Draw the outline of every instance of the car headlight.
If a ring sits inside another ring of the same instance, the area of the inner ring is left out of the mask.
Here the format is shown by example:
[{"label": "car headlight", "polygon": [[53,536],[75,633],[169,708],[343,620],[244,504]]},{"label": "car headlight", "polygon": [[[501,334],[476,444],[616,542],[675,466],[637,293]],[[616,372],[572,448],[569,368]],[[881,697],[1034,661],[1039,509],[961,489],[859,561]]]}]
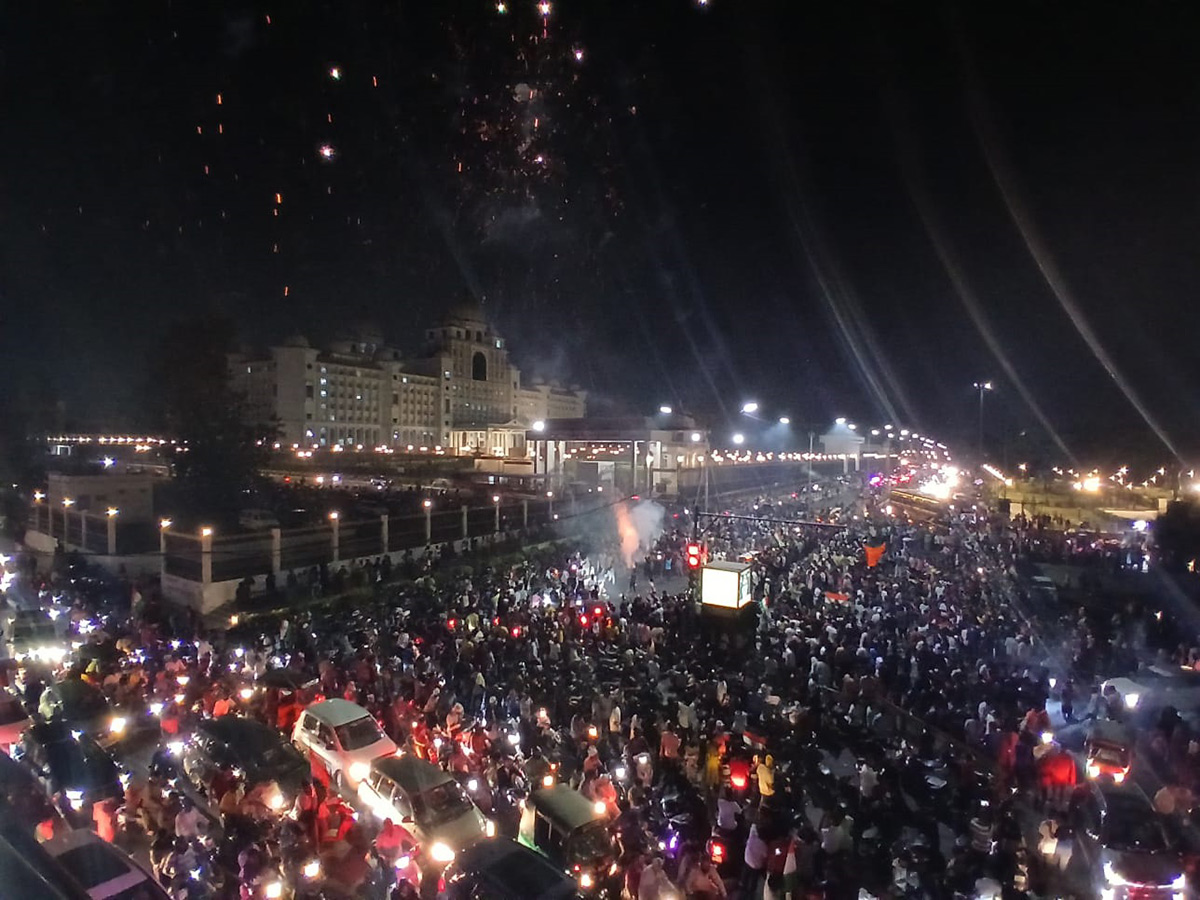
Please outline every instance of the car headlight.
[{"label": "car headlight", "polygon": [[1171,888],[1178,891],[1183,891],[1186,887],[1186,875],[1181,873],[1171,884]]},{"label": "car headlight", "polygon": [[127,722],[125,718],[120,716],[114,716],[110,723],[109,731],[114,734],[120,734],[125,730]]},{"label": "car headlight", "polygon": [[1112,774],[1112,778],[1115,784],[1122,784],[1125,779],[1125,772],[1121,771],[1117,771]]},{"label": "car headlight", "polygon": [[305,878],[312,879],[317,878],[320,874],[321,869],[320,862],[314,858],[304,865],[302,871]]},{"label": "car headlight", "polygon": [[470,778],[467,783],[467,787],[469,791],[474,792],[479,789],[479,781],[475,778]]},{"label": "car headlight", "polygon": [[398,858],[395,865],[396,869],[407,869],[411,863],[411,857],[408,855],[403,855]]},{"label": "car headlight", "polygon": [[597,800],[593,804],[593,811],[595,815],[602,816],[606,811],[606,804],[602,801]]},{"label": "car headlight", "polygon": [[433,844],[430,848],[430,858],[435,862],[442,864],[448,864],[454,860],[455,856],[454,850],[444,842],[438,841]]},{"label": "car headlight", "polygon": [[278,881],[275,881],[268,884],[265,888],[264,894],[268,900],[277,900],[282,897],[283,889],[282,883]]},{"label": "car headlight", "polygon": [[495,836],[496,830],[495,822],[489,818],[485,822],[485,835],[490,838]]},{"label": "car headlight", "polygon": [[167,744],[167,748],[170,754],[177,756],[183,752],[184,746],[184,741],[172,741]]},{"label": "car headlight", "polygon": [[1124,702],[1126,707],[1131,710],[1137,707],[1140,700],[1140,694],[1131,692],[1124,695]]},{"label": "car headlight", "polygon": [[1086,773],[1089,778],[1098,778],[1100,774],[1100,766],[1094,763],[1088,763],[1086,767]]},{"label": "car headlight", "polygon": [[579,875],[579,883],[582,888],[590,888],[594,885],[594,880],[590,873],[584,872]]},{"label": "car headlight", "polygon": [[278,811],[284,806],[284,798],[281,792],[275,789],[269,796],[267,800],[269,808]]},{"label": "car headlight", "polygon": [[357,782],[365,780],[370,774],[370,767],[369,763],[359,761],[351,763],[348,768],[348,772],[350,779]]},{"label": "car headlight", "polygon": [[552,774],[548,774],[543,777],[542,782],[543,787],[548,788],[553,787],[555,783],[555,778]]},{"label": "car headlight", "polygon": [[1128,884],[1127,880],[1116,871],[1110,861],[1105,861],[1103,865],[1103,871],[1105,880],[1109,885],[1116,886],[1120,886]]}]

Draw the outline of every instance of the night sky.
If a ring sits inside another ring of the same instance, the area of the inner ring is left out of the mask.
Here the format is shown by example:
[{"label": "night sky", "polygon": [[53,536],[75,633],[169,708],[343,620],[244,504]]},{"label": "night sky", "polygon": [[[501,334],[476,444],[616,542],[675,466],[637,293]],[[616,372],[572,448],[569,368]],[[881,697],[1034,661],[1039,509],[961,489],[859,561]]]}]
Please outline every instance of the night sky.
[{"label": "night sky", "polygon": [[368,320],[405,349],[418,351],[420,330],[469,295],[481,299],[525,371],[579,384],[597,395],[596,409],[653,409],[665,401],[723,422],[747,398],[800,424],[847,415],[867,425],[890,421],[973,442],[977,407],[972,381],[993,379],[986,415],[994,455],[1044,452],[1055,461],[1118,462],[1129,452],[1164,461],[1200,450],[1200,374],[1194,317],[1200,285],[1200,89],[1194,44],[1200,17],[1188,4],[813,4],[743,0],[555,1],[545,15],[536,2],[355,2],[45,2],[7,5],[0,40],[0,340],[9,391],[51,388],[80,427],[137,422],[147,356],[173,319],[211,311],[234,317],[247,344],[261,345],[299,330],[320,341]]}]

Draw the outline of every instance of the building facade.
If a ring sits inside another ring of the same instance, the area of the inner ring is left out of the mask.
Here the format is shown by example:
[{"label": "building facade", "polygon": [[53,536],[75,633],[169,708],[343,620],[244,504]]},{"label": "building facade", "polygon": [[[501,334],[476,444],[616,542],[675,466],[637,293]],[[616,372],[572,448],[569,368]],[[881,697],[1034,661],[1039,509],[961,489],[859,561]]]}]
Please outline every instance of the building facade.
[{"label": "building facade", "polygon": [[438,326],[425,331],[426,351],[419,357],[407,359],[372,328],[359,328],[351,337],[318,350],[303,336],[292,337],[262,355],[240,354],[230,358],[232,386],[245,396],[247,417],[256,422],[277,422],[282,443],[302,447],[443,448],[466,455],[525,456],[525,432],[538,420],[584,417],[586,410],[585,392],[544,384],[522,387],[520,370],[509,359],[506,341],[494,332],[478,306],[469,305],[453,312]]}]

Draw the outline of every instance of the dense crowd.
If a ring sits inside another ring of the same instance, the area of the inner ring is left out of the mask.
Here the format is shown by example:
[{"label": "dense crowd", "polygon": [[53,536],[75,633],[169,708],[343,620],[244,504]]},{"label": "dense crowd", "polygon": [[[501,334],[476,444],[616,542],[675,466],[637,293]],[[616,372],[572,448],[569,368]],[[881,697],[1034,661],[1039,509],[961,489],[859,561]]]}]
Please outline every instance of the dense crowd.
[{"label": "dense crowd", "polygon": [[[841,525],[807,524],[809,509],[793,496],[741,502],[728,515],[691,522],[685,512],[627,560],[618,545],[533,550],[521,562],[466,572],[429,556],[404,563],[409,580],[395,588],[373,566],[374,597],[355,606],[309,605],[220,628],[162,614],[153,598],[137,598],[130,614],[78,599],[67,615],[74,630],[87,621],[85,644],[114,650],[90,653],[65,676],[92,682],[123,710],[154,720],[162,738],[146,777],[135,771],[120,807],[96,812],[101,832],[144,831],[157,875],[179,896],[195,897],[223,879],[247,897],[318,862],[323,886],[361,896],[415,896],[420,885],[395,864],[414,842],[400,821],[371,822],[313,755],[310,776],[294,797],[227,766],[196,792],[183,789],[172,756],[202,720],[240,714],[257,718],[288,738],[304,705],[319,697],[341,697],[370,711],[397,745],[458,775],[503,835],[516,836],[525,800],[547,779],[570,784],[603,809],[619,860],[600,889],[637,900],[740,897],[971,896],[1025,896],[1032,884],[1020,817],[1026,804],[1051,800],[1076,777],[1068,752],[1045,740],[1052,696],[1066,717],[1105,714],[1083,682],[1071,688],[1071,662],[1054,670],[1024,614],[1018,577],[1022,536],[979,515],[919,523],[844,516]],[[687,583],[685,546],[698,532],[711,558],[752,559],[756,617],[715,619]],[[50,676],[21,672],[25,703],[35,709]],[[1070,654],[1096,641],[1082,617],[1063,645]],[[47,580],[43,598],[70,590]],[[886,548],[870,566],[864,547]]]}]

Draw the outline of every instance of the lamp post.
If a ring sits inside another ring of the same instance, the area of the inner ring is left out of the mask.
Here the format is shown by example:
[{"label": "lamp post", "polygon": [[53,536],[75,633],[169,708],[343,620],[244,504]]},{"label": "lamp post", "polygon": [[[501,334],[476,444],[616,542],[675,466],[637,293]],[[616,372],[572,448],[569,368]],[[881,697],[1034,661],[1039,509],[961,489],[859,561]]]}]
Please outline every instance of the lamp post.
[{"label": "lamp post", "polygon": [[500,531],[500,495],[496,494],[492,498],[494,506],[494,532],[498,534]]},{"label": "lamp post", "polygon": [[979,399],[978,424],[978,449],[980,460],[984,458],[984,399],[985,393],[993,390],[993,383],[989,380],[974,383],[974,388],[978,391]]}]

